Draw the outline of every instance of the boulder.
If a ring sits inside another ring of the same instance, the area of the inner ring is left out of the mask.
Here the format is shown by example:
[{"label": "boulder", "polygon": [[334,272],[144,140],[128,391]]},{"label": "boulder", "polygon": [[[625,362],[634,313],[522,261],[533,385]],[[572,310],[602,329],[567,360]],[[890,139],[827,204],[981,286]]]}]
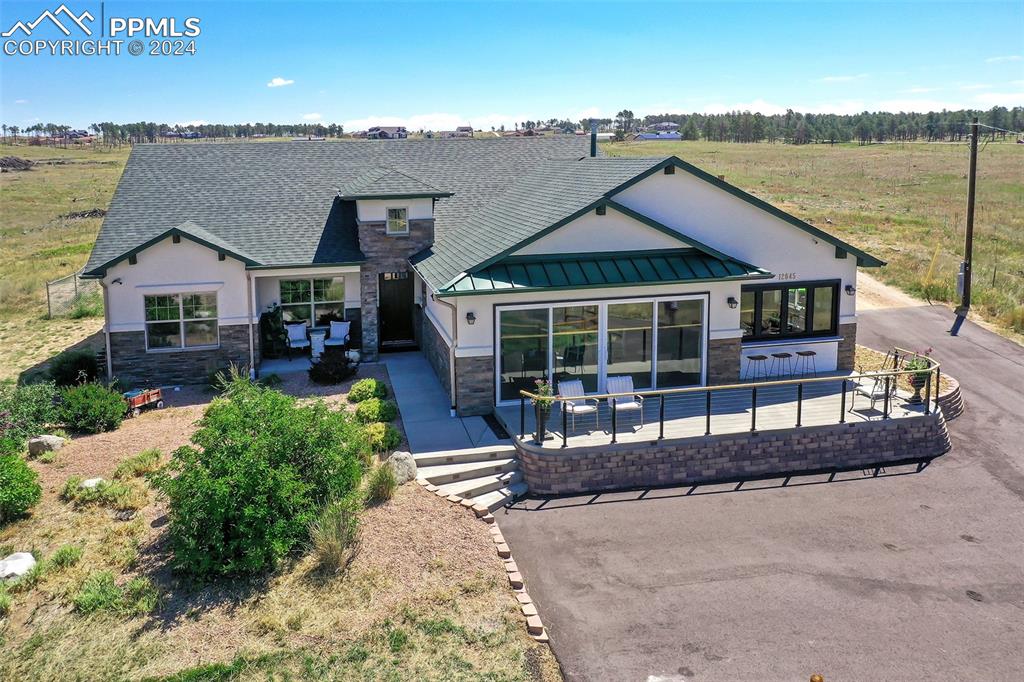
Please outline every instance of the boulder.
[{"label": "boulder", "polygon": [[65,439],[61,437],[52,435],[42,435],[29,439],[28,444],[29,454],[34,457],[44,453],[61,449],[65,443]]},{"label": "boulder", "polygon": [[80,483],[79,487],[83,489],[93,489],[97,488],[100,484],[104,483],[104,479],[101,477],[97,477],[84,480]]},{"label": "boulder", "polygon": [[9,578],[17,578],[22,576],[29,572],[37,563],[32,554],[25,552],[18,552],[8,556],[0,561],[0,580],[5,580]]},{"label": "boulder", "polygon": [[411,453],[403,451],[395,451],[388,460],[388,463],[392,468],[395,474],[396,482],[400,485],[415,479],[417,471],[417,465]]}]

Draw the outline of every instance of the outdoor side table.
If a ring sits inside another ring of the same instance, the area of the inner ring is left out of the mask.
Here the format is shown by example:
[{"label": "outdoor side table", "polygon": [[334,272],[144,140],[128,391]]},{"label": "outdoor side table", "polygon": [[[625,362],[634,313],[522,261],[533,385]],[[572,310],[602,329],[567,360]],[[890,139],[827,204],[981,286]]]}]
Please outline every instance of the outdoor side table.
[{"label": "outdoor side table", "polygon": [[311,350],[311,356],[314,361],[319,359],[324,351],[324,343],[326,336],[326,332],[321,330],[314,330],[310,332]]}]

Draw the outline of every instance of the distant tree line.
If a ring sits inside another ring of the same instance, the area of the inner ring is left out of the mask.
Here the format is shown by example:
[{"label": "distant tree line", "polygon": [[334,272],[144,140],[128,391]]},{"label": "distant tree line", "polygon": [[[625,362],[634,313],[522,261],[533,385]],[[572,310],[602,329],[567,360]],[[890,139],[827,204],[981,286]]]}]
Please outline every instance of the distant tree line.
[{"label": "distant tree line", "polygon": [[[210,138],[286,137],[290,136],[339,137],[343,134],[343,126],[339,124],[306,123],[294,124],[256,123],[232,124],[169,124],[143,121],[134,123],[121,123],[105,122],[89,124],[88,130],[97,136],[101,136],[106,144],[113,145],[155,142],[183,137],[187,135]],[[72,130],[71,126],[49,123],[40,123],[23,128],[3,124],[3,135],[38,137],[59,138],[66,135]]]}]

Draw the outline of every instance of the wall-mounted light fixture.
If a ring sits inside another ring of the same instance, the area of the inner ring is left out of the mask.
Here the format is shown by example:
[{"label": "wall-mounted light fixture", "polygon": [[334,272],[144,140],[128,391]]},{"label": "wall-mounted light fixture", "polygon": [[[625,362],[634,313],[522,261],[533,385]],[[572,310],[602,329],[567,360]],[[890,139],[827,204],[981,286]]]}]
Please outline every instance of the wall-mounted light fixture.
[{"label": "wall-mounted light fixture", "polygon": [[474,325],[476,320],[476,317],[474,312],[471,311],[466,314],[466,320],[469,325]]},{"label": "wall-mounted light fixture", "polygon": [[846,294],[850,296],[852,296],[856,293],[856,289],[854,285],[848,284],[846,284],[844,289]]},{"label": "wall-mounted light fixture", "polygon": [[123,279],[119,277],[112,280],[112,284],[124,285],[123,284]]},{"label": "wall-mounted light fixture", "polygon": [[739,305],[739,301],[735,297],[731,296],[727,298],[727,303],[730,309],[735,309]]}]

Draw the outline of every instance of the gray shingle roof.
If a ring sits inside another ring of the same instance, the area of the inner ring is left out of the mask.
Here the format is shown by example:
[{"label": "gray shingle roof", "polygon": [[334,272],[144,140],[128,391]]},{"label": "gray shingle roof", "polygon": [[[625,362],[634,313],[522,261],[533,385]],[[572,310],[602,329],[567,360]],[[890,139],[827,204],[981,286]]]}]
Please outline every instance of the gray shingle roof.
[{"label": "gray shingle roof", "polygon": [[438,188],[420,179],[396,169],[384,168],[373,168],[341,186],[338,195],[345,200],[429,197],[450,197],[452,193]]},{"label": "gray shingle roof", "polygon": [[191,220],[234,252],[247,254],[262,266],[359,262],[363,260],[351,221],[344,218],[335,201],[339,188],[377,167],[395,168],[453,193],[452,197],[438,200],[435,209],[435,233],[438,239],[509,188],[516,178],[547,158],[579,158],[589,151],[586,138],[571,137],[329,142],[283,142],[156,144],[137,145],[132,151],[85,270],[90,273],[172,228]]}]

